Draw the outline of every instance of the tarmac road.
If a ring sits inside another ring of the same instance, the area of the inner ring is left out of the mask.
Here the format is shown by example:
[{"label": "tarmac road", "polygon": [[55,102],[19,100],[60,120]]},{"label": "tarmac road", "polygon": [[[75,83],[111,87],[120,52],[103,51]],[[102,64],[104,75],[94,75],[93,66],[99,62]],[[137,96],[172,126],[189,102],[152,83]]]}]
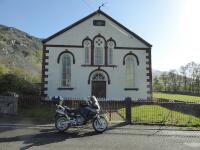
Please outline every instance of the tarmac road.
[{"label": "tarmac road", "polygon": [[55,129],[52,124],[48,125],[16,124],[0,124],[0,150],[24,150],[28,149],[47,150],[200,150],[200,131],[178,131],[175,129],[171,129],[163,127],[160,131],[160,128],[155,126],[137,126],[133,125],[117,126],[111,128],[103,134],[96,134],[91,127],[81,128],[72,128],[68,131],[64,133],[58,133]]}]

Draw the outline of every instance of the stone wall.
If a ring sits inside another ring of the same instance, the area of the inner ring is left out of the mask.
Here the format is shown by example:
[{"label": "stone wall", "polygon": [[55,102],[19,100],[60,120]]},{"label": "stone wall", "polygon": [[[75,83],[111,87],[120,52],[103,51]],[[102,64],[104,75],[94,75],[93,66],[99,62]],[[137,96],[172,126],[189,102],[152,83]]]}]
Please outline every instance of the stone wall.
[{"label": "stone wall", "polygon": [[18,98],[13,96],[0,96],[0,114],[17,114],[18,106]]}]

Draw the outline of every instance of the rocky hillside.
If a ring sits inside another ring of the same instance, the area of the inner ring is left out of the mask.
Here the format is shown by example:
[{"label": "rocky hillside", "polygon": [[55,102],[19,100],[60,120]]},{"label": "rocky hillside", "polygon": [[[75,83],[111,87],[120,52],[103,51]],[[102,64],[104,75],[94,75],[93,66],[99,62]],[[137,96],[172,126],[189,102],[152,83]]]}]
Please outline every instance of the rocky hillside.
[{"label": "rocky hillside", "polygon": [[41,72],[42,52],[42,44],[41,39],[32,36],[24,32],[12,27],[8,27],[3,25],[0,25],[0,64],[3,64],[7,68],[12,70],[13,68],[17,68],[31,74],[35,76],[39,76]]}]

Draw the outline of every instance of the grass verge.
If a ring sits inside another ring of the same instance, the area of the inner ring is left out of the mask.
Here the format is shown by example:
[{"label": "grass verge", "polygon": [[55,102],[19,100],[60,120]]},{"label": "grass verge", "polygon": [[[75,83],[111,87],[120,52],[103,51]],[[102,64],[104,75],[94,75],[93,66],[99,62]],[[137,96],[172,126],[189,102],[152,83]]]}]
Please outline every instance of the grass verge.
[{"label": "grass verge", "polygon": [[151,123],[160,124],[182,126],[200,126],[200,118],[187,114],[170,110],[161,106],[155,105],[144,105],[140,106],[136,106],[132,108],[132,113],[133,119],[132,117],[133,122]]},{"label": "grass verge", "polygon": [[194,96],[186,95],[176,94],[172,94],[157,92],[153,92],[153,98],[162,98],[164,99],[175,100],[189,102],[193,102],[198,103],[196,102],[200,103],[200,96]]}]

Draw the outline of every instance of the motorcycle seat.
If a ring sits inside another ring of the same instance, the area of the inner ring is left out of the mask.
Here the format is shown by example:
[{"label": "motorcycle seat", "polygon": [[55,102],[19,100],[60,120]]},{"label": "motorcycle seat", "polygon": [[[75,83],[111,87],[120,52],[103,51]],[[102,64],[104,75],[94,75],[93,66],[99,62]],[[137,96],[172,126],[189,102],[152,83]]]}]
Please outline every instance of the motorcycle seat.
[{"label": "motorcycle seat", "polygon": [[78,112],[78,109],[68,109],[66,110],[70,113],[74,113]]}]

